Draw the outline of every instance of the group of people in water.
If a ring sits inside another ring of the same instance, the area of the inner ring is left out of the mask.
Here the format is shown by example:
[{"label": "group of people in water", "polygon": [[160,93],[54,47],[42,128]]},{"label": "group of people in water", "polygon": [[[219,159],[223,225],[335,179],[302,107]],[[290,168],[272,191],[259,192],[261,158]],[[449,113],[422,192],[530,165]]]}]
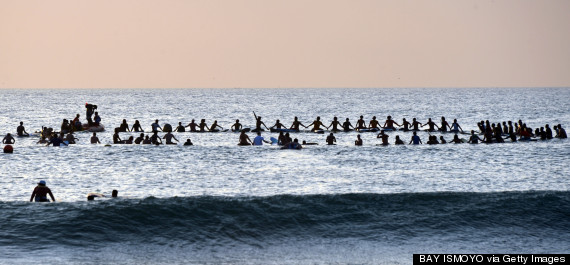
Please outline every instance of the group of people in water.
[{"label": "group of people in water", "polygon": [[[260,133],[266,130],[280,133],[276,143],[288,149],[300,149],[304,145],[316,144],[307,142],[299,143],[299,139],[292,139],[290,133],[300,132],[302,127],[306,129],[310,128],[309,132],[322,133],[326,130],[331,132],[326,138],[326,143],[330,145],[336,144],[334,133],[354,131],[361,132],[377,132],[377,138],[381,138],[381,145],[388,145],[390,136],[385,132],[396,131],[412,131],[413,133],[408,144],[424,144],[416,132],[420,131],[448,133],[456,133],[449,142],[454,143],[501,143],[507,140],[511,141],[540,139],[567,138],[566,132],[561,124],[555,125],[552,130],[549,125],[533,130],[520,120],[517,122],[505,121],[501,123],[491,123],[487,120],[478,122],[477,126],[482,138],[472,129],[468,140],[459,138],[458,133],[465,133],[455,118],[451,124],[442,116],[439,126],[430,117],[425,123],[421,123],[415,118],[408,122],[405,117],[400,124],[388,116],[383,124],[374,115],[367,125],[362,115],[353,126],[348,117],[342,124],[336,116],[327,127],[318,116],[311,124],[303,125],[296,116],[289,128],[276,119],[275,124],[269,127],[262,121],[262,117],[254,114],[256,120],[255,129],[244,128],[238,119],[226,130],[215,121],[208,127],[205,119],[201,119],[200,123],[196,123],[194,119],[188,124],[184,126],[180,121],[175,129],[169,124],[160,125],[157,119],[151,125],[151,134],[146,135],[138,119],[130,127],[125,119],[114,131],[113,138],[113,144],[159,144],[175,145],[179,141],[172,132],[216,132],[225,131],[240,132],[238,145],[261,145],[265,143],[273,143],[264,138]],[[77,139],[73,133],[82,127],[78,113],[72,123],[64,119],[59,133],[50,128],[42,127],[41,138],[37,143],[56,146],[64,144],[74,144]],[[88,124],[98,126],[100,121],[99,113],[95,112],[95,120],[90,120],[96,105],[88,105]],[[438,137],[430,134],[426,144],[444,144],[448,142],[443,135]],[[123,140],[119,134],[123,132],[140,132],[139,137],[130,136]],[[17,129],[18,136],[29,136],[24,127],[22,121]],[[8,133],[3,140],[3,144],[13,144],[16,140]],[[93,144],[101,143],[95,131],[90,140]],[[398,145],[406,143],[396,134],[394,144]],[[359,133],[355,141],[355,145],[363,145],[363,141]],[[252,141],[246,132],[254,132],[258,134]],[[193,145],[189,137],[183,145]],[[159,136],[158,132],[165,132],[164,136]]]}]

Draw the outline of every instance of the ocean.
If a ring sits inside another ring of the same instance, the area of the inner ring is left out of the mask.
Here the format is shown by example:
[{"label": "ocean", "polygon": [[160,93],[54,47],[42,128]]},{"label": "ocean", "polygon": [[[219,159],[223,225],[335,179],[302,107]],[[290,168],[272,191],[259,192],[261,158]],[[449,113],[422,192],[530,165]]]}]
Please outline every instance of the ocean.
[{"label": "ocean", "polygon": [[[239,133],[173,133],[181,143],[190,138],[195,146],[169,145],[111,145],[113,131],[125,118],[130,126],[138,119],[147,133],[156,118],[161,125],[205,119],[209,126],[215,119],[223,128],[229,128],[237,118],[246,127],[255,127],[254,111],[269,127],[278,119],[288,127],[296,116],[307,126],[318,116],[328,126],[335,115],[341,121],[349,118],[353,125],[362,114],[367,123],[374,115],[382,123],[389,114],[397,123],[415,118],[424,124],[430,117],[438,124],[443,115],[450,123],[456,118],[464,131],[477,130],[477,122],[488,119],[492,123],[523,120],[531,129],[560,124],[567,129],[570,123],[569,88],[273,89],[76,89],[0,90],[4,103],[0,105],[0,135],[15,134],[20,120],[31,134],[46,126],[59,130],[62,119],[85,118],[85,103],[96,104],[106,131],[97,134],[102,144],[89,144],[90,132],[77,132],[78,143],[67,147],[47,147],[36,143],[40,137],[16,137],[13,154],[0,154],[0,264],[27,264],[39,261],[50,264],[410,264],[414,253],[570,253],[570,235],[570,141],[558,139],[496,144],[393,145],[396,134],[408,144],[412,133],[400,131],[387,132],[391,146],[380,146],[376,133],[361,133],[364,146],[354,146],[357,132],[336,132],[337,146],[327,146],[325,141],[327,134],[291,133],[292,138],[319,144],[306,146],[301,150],[283,150],[274,145],[237,147]],[[29,203],[30,196],[38,180],[45,180],[55,195],[57,203]],[[87,193],[94,192],[109,195],[114,188],[120,192],[118,199],[100,198],[87,202]],[[451,140],[453,133],[430,133]],[[417,133],[425,144],[429,135],[424,131]],[[127,132],[119,134],[124,139],[140,133]],[[278,133],[262,132],[263,137],[277,137]]]}]

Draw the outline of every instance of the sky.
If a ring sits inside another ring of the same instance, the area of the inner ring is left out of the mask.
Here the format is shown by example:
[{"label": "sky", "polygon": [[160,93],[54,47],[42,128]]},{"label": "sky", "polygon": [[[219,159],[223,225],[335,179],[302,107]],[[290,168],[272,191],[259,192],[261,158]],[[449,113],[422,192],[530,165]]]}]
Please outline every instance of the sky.
[{"label": "sky", "polygon": [[35,0],[0,0],[0,88],[247,88],[396,87],[570,87],[570,1],[566,0],[265,0]]}]

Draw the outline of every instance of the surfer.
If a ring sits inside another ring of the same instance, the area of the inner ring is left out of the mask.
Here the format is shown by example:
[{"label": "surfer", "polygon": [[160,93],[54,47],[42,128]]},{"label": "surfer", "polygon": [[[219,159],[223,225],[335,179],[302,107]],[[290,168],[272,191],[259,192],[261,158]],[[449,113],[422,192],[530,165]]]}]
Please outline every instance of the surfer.
[{"label": "surfer", "polygon": [[212,132],[217,132],[221,131],[216,128],[218,127],[223,130],[223,127],[217,124],[217,120],[215,120],[213,124],[210,126],[209,131]]},{"label": "surfer", "polygon": [[455,134],[453,140],[450,142],[457,144],[463,143],[463,141],[459,138],[457,134]]},{"label": "surfer", "polygon": [[74,144],[77,142],[74,140],[78,140],[79,139],[74,136],[72,130],[70,133],[69,131],[69,135],[68,133],[65,139],[68,143],[69,144]]},{"label": "surfer", "polygon": [[564,139],[568,138],[567,137],[567,134],[565,130],[565,129],[562,128],[561,124],[558,124],[557,127],[558,131],[557,129],[557,138]]},{"label": "surfer", "polygon": [[420,126],[424,127],[423,126],[420,122],[419,122],[415,119],[417,118],[413,118],[411,125],[413,129],[411,130],[418,131],[420,130],[419,127]]},{"label": "surfer", "polygon": [[387,120],[386,120],[384,125],[383,128],[388,129],[396,130],[395,129],[394,124],[398,126],[401,126],[395,122],[396,121],[392,120],[392,117],[391,116],[387,116]]},{"label": "surfer", "polygon": [[253,144],[249,137],[248,136],[245,132],[246,131],[241,131],[239,139],[239,141],[238,145],[243,146],[247,146]]},{"label": "surfer", "polygon": [[30,199],[30,202],[34,201],[37,202],[50,202],[47,197],[48,193],[50,197],[51,197],[52,201],[56,201],[50,189],[46,186],[46,182],[44,180],[40,180],[37,185],[34,189]]},{"label": "surfer", "polygon": [[55,136],[57,135],[52,135],[52,137],[48,143],[45,145],[47,146],[51,145],[50,144],[54,146],[59,146],[63,144],[63,145],[67,146],[67,144],[62,140],[63,136],[63,133],[61,133],[61,137]]},{"label": "surfer", "polygon": [[359,133],[357,136],[357,139],[355,141],[355,145],[358,146],[362,146],[363,144],[363,142]]},{"label": "surfer", "polygon": [[144,142],[144,133],[141,133],[134,141],[135,144],[141,144],[142,142],[143,140]]},{"label": "surfer", "polygon": [[175,141],[179,142],[176,138],[171,132],[167,132],[163,137],[164,138],[161,138],[166,140],[166,144],[170,145],[174,145],[177,143],[172,142],[172,139],[177,140]]},{"label": "surfer", "polygon": [[15,140],[13,136],[9,133],[7,133],[7,134],[3,139],[2,143],[5,144],[14,144],[15,142]]},{"label": "surfer", "polygon": [[389,135],[385,134],[384,131],[385,130],[381,130],[379,134],[378,133],[377,138],[381,138],[382,142],[382,145],[388,145],[389,143],[388,141]]},{"label": "surfer", "polygon": [[329,136],[327,136],[326,141],[328,145],[334,145],[334,144],[336,141],[336,139],[334,135],[333,136],[333,132],[332,134],[331,132]]},{"label": "surfer", "polygon": [[152,142],[149,136],[147,135],[146,134],[144,141],[143,139],[142,144],[152,144]]},{"label": "surfer", "polygon": [[442,135],[441,137],[440,135],[440,143],[442,144],[446,144],[447,142]]},{"label": "surfer", "polygon": [[129,132],[130,130],[129,131],[129,126],[126,121],[126,119],[123,119],[123,120],[119,127],[119,131],[122,132]]},{"label": "surfer", "polygon": [[379,123],[379,122],[376,118],[376,116],[373,116],[372,120],[369,123],[369,124],[368,128],[373,129],[378,129]]},{"label": "surfer", "polygon": [[256,116],[256,127],[253,131],[259,132],[264,131],[261,127],[263,125],[268,131],[269,129],[265,124],[265,123],[261,121],[262,116]]},{"label": "surfer", "polygon": [[411,122],[410,124],[404,117],[402,123],[401,127],[402,126],[404,127],[400,130],[407,131],[411,130],[408,128],[411,126]]},{"label": "surfer", "polygon": [[441,127],[438,128],[438,130],[443,132],[447,132],[448,127],[451,131],[451,127],[450,127],[448,122],[444,119],[446,118],[442,116],[441,119]]},{"label": "surfer", "polygon": [[333,120],[329,126],[327,127],[330,128],[332,127],[332,132],[338,132],[340,131],[338,127],[343,125],[339,122],[337,117],[335,116],[333,119]]},{"label": "surfer", "polygon": [[257,135],[254,139],[253,141],[253,145],[263,145],[263,142],[267,143],[271,143],[270,142],[264,139],[265,138],[261,136],[261,132],[259,131],[257,131]]},{"label": "surfer", "polygon": [[120,132],[119,128],[115,128],[115,132],[113,136],[113,143],[116,144],[121,144],[125,143],[121,139],[119,135],[119,130]]},{"label": "surfer", "polygon": [[435,130],[434,126],[435,127],[439,127],[437,128],[440,129],[439,126],[436,125],[431,119],[432,118],[428,118],[428,121],[423,125],[420,127],[429,126],[427,130],[429,132],[434,132]]},{"label": "surfer", "polygon": [[415,131],[414,131],[410,141],[409,144],[412,144],[413,142],[414,145],[423,144],[419,136],[417,136],[417,132]]},{"label": "surfer", "polygon": [[313,132],[321,130],[320,127],[320,126],[327,127],[320,121],[320,117],[318,116],[315,121],[314,121],[309,125],[307,127],[313,126],[313,129],[311,131]]},{"label": "surfer", "polygon": [[175,130],[173,131],[176,132],[185,132],[185,128],[180,121],[179,123]]},{"label": "surfer", "polygon": [[282,149],[302,149],[302,145],[298,143],[298,139],[296,137],[293,141],[288,143],[281,148]]},{"label": "surfer", "polygon": [[399,135],[396,135],[395,138],[395,145],[404,145],[404,142],[400,139]]},{"label": "surfer", "polygon": [[25,130],[24,125],[23,127],[23,122],[20,122],[20,124],[17,128],[17,135],[20,136],[29,136],[29,135]]},{"label": "surfer", "polygon": [[186,126],[184,127],[188,127],[190,128],[190,132],[197,132],[198,124],[194,122],[196,121],[193,118],[190,123]]},{"label": "surfer", "polygon": [[459,132],[460,129],[463,134],[463,130],[459,124],[458,125],[457,119],[454,119],[452,125],[451,123],[450,130],[451,132],[455,132],[455,133]]},{"label": "surfer", "polygon": [[298,116],[297,118],[295,115],[294,120],[290,128],[291,129],[292,129],[298,132],[299,130],[300,132],[300,126],[304,126],[302,127],[306,128],[308,127],[304,125],[299,121],[298,120]]},{"label": "surfer", "polygon": [[285,125],[281,124],[279,119],[277,119],[274,125],[270,127],[271,129],[275,128],[276,129],[280,129],[284,128],[282,129],[286,128]]},{"label": "surfer", "polygon": [[139,120],[135,120],[135,122],[131,129],[132,132],[144,132],[144,131],[141,126]]},{"label": "surfer", "polygon": [[[346,132],[352,130],[354,130],[355,129],[352,125],[349,120],[349,118],[346,118],[346,119],[342,126],[344,131]],[[352,129],[351,128],[352,126]]]},{"label": "surfer", "polygon": [[362,115],[361,115],[359,120],[357,121],[356,125],[356,129],[366,129],[366,125]]},{"label": "surfer", "polygon": [[159,125],[159,121],[157,118],[154,123],[151,124],[152,132],[158,132],[158,130],[159,128],[162,132],[163,128]]},{"label": "surfer", "polygon": [[241,131],[242,127],[242,125],[239,121],[239,119],[236,119],[235,123],[232,125],[230,129],[235,132],[240,131]]},{"label": "surfer", "polygon": [[162,144],[162,140],[161,139],[157,134],[159,132],[153,132],[153,134],[150,138],[151,143],[157,145],[158,145]]},{"label": "surfer", "polygon": [[476,135],[475,136],[475,131],[473,130],[471,130],[471,135],[469,141],[468,139],[468,143],[474,144],[478,144],[479,141],[483,141]]}]

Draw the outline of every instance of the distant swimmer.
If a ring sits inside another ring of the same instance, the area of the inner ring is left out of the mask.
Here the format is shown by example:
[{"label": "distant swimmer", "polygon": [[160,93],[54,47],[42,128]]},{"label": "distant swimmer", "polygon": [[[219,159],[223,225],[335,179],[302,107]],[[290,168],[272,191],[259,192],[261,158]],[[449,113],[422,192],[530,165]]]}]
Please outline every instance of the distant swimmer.
[{"label": "distant swimmer", "polygon": [[129,138],[123,142],[126,144],[133,144],[134,137],[133,136],[129,136]]},{"label": "distant swimmer", "polygon": [[46,182],[43,180],[41,180],[34,189],[30,199],[30,202],[34,201],[37,202],[50,202],[47,196],[49,194],[50,198],[51,196],[52,201],[56,201],[50,189],[46,186]]},{"label": "distant swimmer", "polygon": [[119,127],[119,131],[122,132],[130,132],[129,125],[127,123],[126,119],[123,119],[123,120]]},{"label": "distant swimmer", "polygon": [[169,145],[173,145],[178,144],[173,142],[172,143],[172,139],[177,140],[175,141],[179,142],[171,132],[167,132],[162,138],[166,140],[166,144]]},{"label": "distant swimmer", "polygon": [[[456,133],[460,131],[463,132],[463,130],[459,124],[458,125],[457,119],[454,119],[454,120],[450,127],[450,131],[452,132],[456,132]],[[511,128],[512,130],[512,127]]]},{"label": "distant swimmer", "polygon": [[154,123],[151,124],[152,132],[158,132],[158,129],[162,130],[161,131],[163,130],[161,126],[159,125],[159,121],[157,118]]},{"label": "distant swimmer", "polygon": [[[99,193],[90,193],[88,194],[87,195],[87,200],[90,201],[91,201],[98,197],[107,197],[103,194]],[[111,194],[111,198],[117,198],[118,196],[118,192],[117,190],[113,190]]]},{"label": "distant swimmer", "polygon": [[260,127],[263,125],[268,131],[269,129],[265,124],[265,123],[261,121],[262,116],[256,116],[256,128],[253,130],[259,132],[264,130]]},{"label": "distant swimmer", "polygon": [[17,135],[22,137],[23,136],[29,136],[29,135],[26,131],[23,125],[23,122],[20,122],[20,124],[17,128]]},{"label": "distant swimmer", "polygon": [[393,120],[391,116],[387,116],[387,118],[383,127],[383,128],[388,129],[390,129],[395,130],[395,129],[394,125],[399,126],[401,126]]},{"label": "distant swimmer", "polygon": [[451,142],[456,144],[460,144],[464,142],[459,138],[457,134],[455,134],[453,140]]},{"label": "distant swimmer", "polygon": [[147,135],[146,134],[144,141],[143,139],[142,144],[152,144],[152,142],[149,136]]},{"label": "distant swimmer", "polygon": [[419,126],[424,126],[421,123],[416,120],[416,118],[413,118],[411,125],[412,126],[412,130],[417,131],[421,130],[419,128]]},{"label": "distant swimmer", "polygon": [[389,145],[388,139],[389,137],[390,136],[386,134],[385,135],[384,130],[381,130],[379,134],[378,133],[377,138],[381,138],[382,141],[382,145]]},{"label": "distant swimmer", "polygon": [[201,121],[199,125],[199,131],[202,132],[210,131],[210,129],[207,125],[205,121],[205,119],[201,119]]},{"label": "distant swimmer", "polygon": [[119,135],[119,128],[115,128],[115,133],[113,135],[113,143],[116,144],[121,144],[125,143],[121,139]]},{"label": "distant swimmer", "polygon": [[239,136],[239,141],[238,145],[242,146],[251,145],[253,144],[249,137],[248,136],[245,131],[241,131],[240,138]]},{"label": "distant swimmer", "polygon": [[444,119],[446,118],[442,116],[441,119],[441,125],[438,129],[439,131],[446,132],[447,132],[449,127],[450,131],[452,129],[448,122]]},{"label": "distant swimmer", "polygon": [[438,140],[437,142],[437,137],[433,135],[430,135],[428,138],[428,140],[426,144],[430,145],[439,144]]},{"label": "distant swimmer", "polygon": [[83,129],[82,124],[80,120],[80,114],[76,114],[76,117],[73,119],[72,124],[73,127],[75,131],[82,131]]},{"label": "distant swimmer", "polygon": [[468,139],[468,143],[474,144],[478,144],[480,140],[481,141],[482,141],[476,134],[475,136],[475,131],[473,130],[471,130],[471,135],[469,141]]},{"label": "distant swimmer", "polygon": [[223,127],[219,125],[218,126],[217,120],[214,120],[214,123],[210,126],[209,131],[214,132],[219,132],[220,130],[216,128],[219,128],[223,130]]},{"label": "distant swimmer", "polygon": [[440,135],[440,143],[442,144],[446,144],[447,142],[442,135],[441,137]]},{"label": "distant swimmer", "polygon": [[258,131],[256,136],[253,141],[253,145],[263,145],[263,142],[268,143],[272,143],[268,141],[264,139],[265,138],[261,136],[261,132]]},{"label": "distant swimmer", "polygon": [[373,116],[372,120],[369,122],[369,126],[368,127],[372,129],[378,129],[379,125],[379,121],[376,118],[376,116]]},{"label": "distant swimmer", "polygon": [[295,130],[296,131],[300,131],[300,126],[303,126],[305,128],[309,127],[304,125],[299,121],[298,120],[298,116],[297,118],[295,115],[294,120],[290,128],[291,129]]},{"label": "distant swimmer", "polygon": [[185,125],[184,127],[180,121],[178,125],[175,129],[174,132],[185,132]]},{"label": "distant swimmer", "polygon": [[192,143],[190,138],[189,137],[183,145],[186,146],[190,146],[194,144]]},{"label": "distant swimmer", "polygon": [[144,133],[141,133],[134,141],[135,144],[141,144],[144,140]]},{"label": "distant swimmer", "polygon": [[415,131],[414,131],[410,141],[409,144],[415,144],[413,145],[423,144],[419,136],[417,136],[417,132]]},{"label": "distant swimmer", "polygon": [[68,133],[65,139],[68,143],[69,144],[76,144],[76,140],[77,140],[79,139],[75,137],[72,131],[71,133],[70,131],[69,135]]},{"label": "distant swimmer", "polygon": [[550,127],[549,128],[549,124],[546,124],[545,126],[546,138],[549,139],[553,139],[553,133]]},{"label": "distant swimmer", "polygon": [[132,132],[144,132],[144,131],[141,126],[139,120],[135,120],[135,122],[131,129]]},{"label": "distant swimmer", "polygon": [[95,112],[94,120],[94,124],[97,126],[99,126],[101,121],[101,117],[99,116],[98,112]]},{"label": "distant swimmer", "polygon": [[435,122],[432,121],[431,118],[428,118],[428,121],[423,125],[420,127],[428,126],[428,127],[427,131],[432,132],[434,132],[436,130],[435,127],[438,127],[439,130],[439,126],[436,125]]},{"label": "distant swimmer", "polygon": [[281,123],[280,124],[280,120],[278,119],[277,119],[274,125],[270,127],[271,129],[275,128],[276,129],[283,129],[281,128],[285,129],[287,127]]},{"label": "distant swimmer", "polygon": [[53,146],[59,146],[63,145],[67,146],[67,145],[63,140],[63,132],[61,137],[54,135],[52,137],[46,145],[47,146],[49,146],[51,144]]},{"label": "distant swimmer", "polygon": [[356,129],[354,128],[349,120],[349,118],[346,118],[346,119],[342,126],[344,131],[346,132],[349,131]]},{"label": "distant swimmer", "polygon": [[153,132],[153,134],[150,138],[152,144],[158,145],[162,144],[161,136],[160,138],[157,133],[158,132]]},{"label": "distant swimmer", "polygon": [[363,142],[359,133],[357,136],[357,139],[355,141],[355,145],[358,146],[362,146],[363,144]]},{"label": "distant swimmer", "polygon": [[521,128],[520,132],[520,136],[519,140],[530,140],[531,138],[531,129],[529,128],[525,128],[527,127],[523,125]]},{"label": "distant swimmer", "polygon": [[356,129],[365,129],[367,128],[366,124],[362,115],[361,115],[359,120],[357,121],[356,125]]},{"label": "distant swimmer", "polygon": [[404,145],[405,143],[400,139],[399,135],[396,135],[395,140],[395,145]]},{"label": "distant swimmer", "polygon": [[557,138],[564,139],[568,138],[567,135],[567,134],[564,128],[562,128],[561,124],[558,124],[557,127]]},{"label": "distant swimmer", "polygon": [[334,133],[330,133],[328,137],[327,135],[326,141],[328,145],[334,145],[336,143],[336,139],[334,135],[332,134]]},{"label": "distant swimmer", "polygon": [[190,128],[190,132],[195,132],[199,131],[196,129],[199,127],[197,123],[196,124],[194,119],[192,119],[190,123],[184,127],[188,127]]},{"label": "distant swimmer", "polygon": [[312,127],[314,128],[310,131],[316,131],[321,130],[321,126],[326,127],[320,120],[320,119],[319,115],[311,124],[306,127],[314,126]]},{"label": "distant swimmer", "polygon": [[239,119],[236,119],[235,123],[232,125],[230,129],[235,132],[241,131],[242,129],[242,125],[239,121]]},{"label": "distant swimmer", "polygon": [[318,143],[310,142],[308,142],[304,140],[302,141],[302,145],[318,145]]},{"label": "distant swimmer", "polygon": [[300,144],[299,143],[297,138],[294,139],[294,140],[284,145],[281,149],[302,149],[302,145]]},{"label": "distant swimmer", "polygon": [[60,127],[60,132],[63,133],[68,133],[70,131],[70,127],[69,123],[67,119],[63,119],[62,123]]},{"label": "distant swimmer", "polygon": [[411,126],[411,123],[409,122],[404,118],[403,117],[402,125],[400,125],[404,127],[400,130],[406,131],[409,131]]},{"label": "distant swimmer", "polygon": [[339,122],[337,117],[335,116],[333,119],[333,120],[329,126],[328,127],[328,128],[332,128],[331,131],[334,132],[339,132],[341,129],[338,128],[343,126],[342,125],[340,122]]},{"label": "distant swimmer", "polygon": [[15,142],[15,140],[13,136],[9,133],[7,133],[7,134],[3,139],[2,143],[5,144],[14,144]]}]

